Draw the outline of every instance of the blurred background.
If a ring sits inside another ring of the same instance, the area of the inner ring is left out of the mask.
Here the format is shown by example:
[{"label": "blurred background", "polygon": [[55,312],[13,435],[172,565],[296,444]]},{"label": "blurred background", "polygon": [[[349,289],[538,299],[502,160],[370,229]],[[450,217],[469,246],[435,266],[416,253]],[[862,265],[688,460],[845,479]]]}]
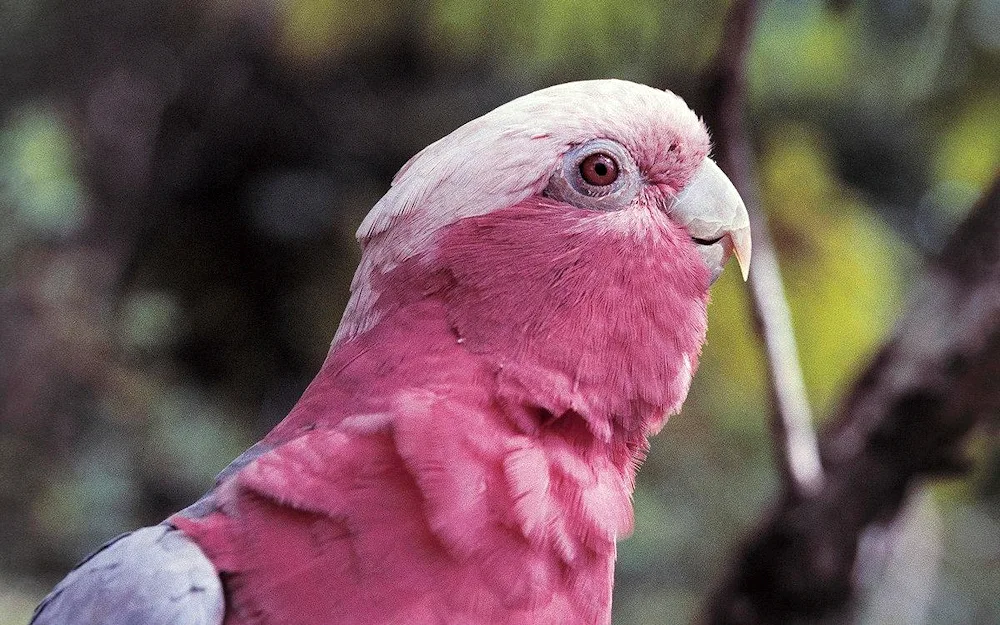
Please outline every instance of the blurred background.
[{"label": "blurred background", "polygon": [[[318,368],[335,331],[358,255],[353,231],[409,155],[463,123],[518,95],[571,78],[620,77],[672,89],[699,108],[699,76],[718,49],[726,1],[495,0],[353,1],[341,0],[0,0],[0,625],[25,624],[35,604],[75,561],[118,532],[159,521],[208,489],[216,472],[281,419]],[[762,192],[785,272],[808,388],[819,422],[830,415],[860,367],[890,330],[923,266],[1000,168],[1000,0],[767,1],[749,60],[750,122]],[[616,625],[687,622],[779,487],[769,454],[764,367],[737,272],[729,271],[714,289],[708,346],[688,402],[655,441],[636,493],[637,532],[621,546],[615,602]],[[1000,453],[985,433],[972,441],[975,468],[967,478],[935,486],[913,499],[897,547],[873,578],[862,623],[994,624],[1000,622]]]}]

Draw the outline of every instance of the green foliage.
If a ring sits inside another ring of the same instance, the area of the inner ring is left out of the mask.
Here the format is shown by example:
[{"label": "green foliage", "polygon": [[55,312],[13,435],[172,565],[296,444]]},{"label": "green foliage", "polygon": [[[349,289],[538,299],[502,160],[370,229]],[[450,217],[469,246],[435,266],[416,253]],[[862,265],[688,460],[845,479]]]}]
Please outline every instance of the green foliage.
[{"label": "green foliage", "polygon": [[142,456],[143,465],[156,468],[156,478],[184,491],[197,492],[213,482],[215,476],[234,458],[253,443],[242,427],[232,421],[219,406],[214,405],[194,388],[171,387],[158,397],[152,408],[151,426]]},{"label": "green foliage", "polygon": [[92,548],[119,532],[119,528],[127,527],[137,522],[132,508],[136,502],[138,486],[134,480],[128,447],[111,437],[85,449],[59,477],[53,481],[35,504],[35,519],[41,532],[63,548],[70,550],[77,559],[87,554]]},{"label": "green foliage", "polygon": [[[813,128],[792,124],[775,129],[764,150],[761,165],[762,196],[769,212],[770,225],[785,275],[785,285],[799,341],[800,356],[810,397],[819,414],[826,414],[885,335],[900,310],[902,289],[900,259],[908,258],[893,232],[871,215],[870,208],[837,182],[829,156]],[[740,431],[765,427],[762,422],[746,423],[744,408],[766,404],[766,367],[752,328],[744,288],[735,272],[728,272],[713,289],[709,335],[699,375],[708,388],[702,393],[700,384],[695,384],[692,399],[716,419],[720,426]],[[732,375],[734,363],[738,363],[739,375]]]},{"label": "green foliage", "polygon": [[935,178],[941,182],[962,182],[977,188],[985,188],[1000,169],[1000,123],[998,119],[1000,108],[1000,87],[989,92],[975,95],[957,111],[942,121],[944,128],[933,162]]},{"label": "green foliage", "polygon": [[28,622],[33,612],[38,600],[39,589],[32,587],[26,588],[18,583],[12,583],[8,580],[0,578],[0,625],[23,625]]},{"label": "green foliage", "polygon": [[168,293],[160,291],[142,291],[133,294],[123,301],[119,314],[119,341],[124,347],[143,352],[151,352],[169,347],[180,333],[181,312],[175,298]]},{"label": "green foliage", "polygon": [[824,10],[821,2],[797,2],[781,1],[767,4],[754,42],[748,70],[753,102],[788,99],[835,98],[842,94],[850,79],[850,61],[857,43],[858,21],[854,12],[834,13]]},{"label": "green foliage", "polygon": [[401,14],[399,3],[389,0],[365,3],[353,2],[346,0],[289,0],[280,4],[278,16],[280,26],[281,42],[286,52],[299,61],[309,62],[339,56],[370,43],[372,39],[384,37],[395,32],[400,20],[406,18]]},{"label": "green foliage", "polygon": [[887,332],[900,310],[902,283],[898,261],[906,258],[895,234],[883,223],[872,217],[871,210],[854,195],[840,187],[827,154],[815,132],[799,125],[775,128],[761,165],[763,198],[770,212],[776,244],[783,258],[789,300],[798,333],[803,370],[811,398],[821,414],[826,412]]},{"label": "green foliage", "polygon": [[77,148],[69,131],[54,112],[41,106],[27,107],[13,114],[0,130],[0,232],[0,271],[22,237],[64,236],[78,229],[86,216],[84,208],[84,192],[76,176],[74,157]]},{"label": "green foliage", "polygon": [[595,77],[608,75],[649,77],[648,71],[656,67],[685,72],[703,66],[714,53],[725,2],[708,2],[695,7],[674,1],[665,3],[646,0],[630,2],[625,11],[620,4],[598,0],[559,0],[554,2],[478,0],[436,0],[432,3],[428,22],[431,43],[441,54],[459,58],[497,53],[502,65],[518,75]]}]

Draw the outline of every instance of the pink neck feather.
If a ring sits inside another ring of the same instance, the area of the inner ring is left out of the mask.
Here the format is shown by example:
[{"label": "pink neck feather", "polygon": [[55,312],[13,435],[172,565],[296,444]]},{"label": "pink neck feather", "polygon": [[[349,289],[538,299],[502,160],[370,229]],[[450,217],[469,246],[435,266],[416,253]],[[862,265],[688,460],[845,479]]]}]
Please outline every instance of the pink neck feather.
[{"label": "pink neck feather", "polygon": [[[541,197],[532,197],[512,207],[460,221],[444,229],[433,252],[420,253],[374,281],[379,322],[370,330],[346,342],[335,343],[322,370],[293,413],[270,435],[281,439],[295,424],[316,417],[306,406],[338,396],[355,409],[385,410],[378,398],[391,396],[392,388],[444,387],[463,384],[473,363],[487,377],[473,380],[513,415],[533,414],[544,422],[570,414],[583,418],[594,437],[607,443],[616,435],[631,442],[656,432],[682,404],[696,366],[707,327],[708,274],[687,235],[648,200],[619,213],[601,213],[568,208]],[[530,431],[535,425],[521,421],[519,428]]]},{"label": "pink neck feather", "polygon": [[[393,308],[413,297],[435,297],[444,300],[449,327],[465,349],[481,358],[495,370],[498,395],[513,404],[541,409],[556,417],[571,411],[583,417],[598,438],[607,441],[614,430],[647,434],[657,431],[669,415],[678,410],[685,397],[705,335],[708,276],[688,236],[648,202],[619,213],[608,214],[572,209],[535,197],[507,209],[458,222],[445,231],[435,252],[418,258],[411,264],[386,278],[384,307]],[[392,285],[403,283],[408,291],[391,293]]]},{"label": "pink neck feather", "polygon": [[631,533],[634,474],[648,447],[647,439],[684,400],[705,334],[708,276],[687,235],[647,201],[615,215],[570,209],[536,197],[504,210],[462,220],[444,229],[433,252],[413,256],[374,284],[380,321],[357,337],[335,344],[322,370],[290,415],[264,440],[275,443],[337,428],[387,439],[419,493],[419,515],[462,578],[485,580],[503,602],[563,613],[562,604],[583,606],[574,623],[608,623],[616,540]]}]

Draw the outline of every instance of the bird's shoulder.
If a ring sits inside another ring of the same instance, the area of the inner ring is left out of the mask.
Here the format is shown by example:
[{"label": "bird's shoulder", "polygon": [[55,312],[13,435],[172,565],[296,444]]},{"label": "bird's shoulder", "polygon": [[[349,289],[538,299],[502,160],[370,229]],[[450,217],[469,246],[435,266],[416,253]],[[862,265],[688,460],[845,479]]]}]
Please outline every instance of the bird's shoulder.
[{"label": "bird's shoulder", "polygon": [[221,625],[224,615],[224,596],[221,582],[213,565],[198,546],[181,532],[168,525],[160,525],[141,529],[115,538],[86,558],[67,575],[38,606],[29,625],[51,625],[71,623],[78,625],[164,625],[182,623],[193,625]]}]

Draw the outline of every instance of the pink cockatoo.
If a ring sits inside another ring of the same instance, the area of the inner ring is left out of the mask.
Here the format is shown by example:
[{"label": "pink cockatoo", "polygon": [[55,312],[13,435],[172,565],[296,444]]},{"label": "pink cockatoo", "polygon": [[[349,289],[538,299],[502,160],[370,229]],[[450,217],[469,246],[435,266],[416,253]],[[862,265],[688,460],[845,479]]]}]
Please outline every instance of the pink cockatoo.
[{"label": "pink cockatoo", "polygon": [[560,84],[514,100],[450,133],[409,160],[358,230],[363,253],[343,320],[322,369],[292,411],[268,436],[233,462],[201,500],[162,523],[116,539],[76,568],[37,609],[34,623],[265,625],[609,624],[616,541],[631,532],[633,480],[653,434],[682,406],[705,338],[708,288],[734,252],[746,276],[750,253],[749,219],[738,192],[709,156],[708,131],[681,99],[671,93],[615,79]]}]

